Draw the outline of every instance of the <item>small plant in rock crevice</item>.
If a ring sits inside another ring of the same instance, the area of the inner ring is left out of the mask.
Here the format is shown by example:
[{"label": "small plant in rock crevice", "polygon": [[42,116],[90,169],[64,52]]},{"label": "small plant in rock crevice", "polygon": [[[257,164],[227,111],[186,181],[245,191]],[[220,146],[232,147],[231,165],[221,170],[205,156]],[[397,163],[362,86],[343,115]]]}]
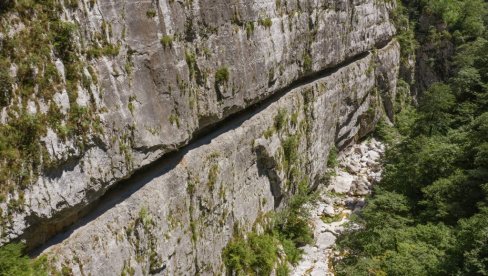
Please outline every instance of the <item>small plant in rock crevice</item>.
[{"label": "small plant in rock crevice", "polygon": [[327,167],[330,168],[335,168],[339,165],[338,156],[338,149],[334,146],[330,148],[327,163]]},{"label": "small plant in rock crevice", "polygon": [[229,80],[229,71],[227,67],[222,67],[218,69],[215,74],[215,80],[216,84],[220,85],[228,82]]},{"label": "small plant in rock crevice", "polygon": [[266,17],[264,18],[263,18],[259,20],[259,24],[263,26],[267,29],[271,28],[272,24],[272,22],[271,18],[267,17]]},{"label": "small plant in rock crevice", "polygon": [[167,35],[163,35],[161,39],[161,43],[165,49],[167,48],[171,48],[173,44],[173,36]]},{"label": "small plant in rock crevice", "polygon": [[146,14],[148,18],[152,18],[156,16],[157,15],[157,11],[155,9],[151,8],[152,9],[147,10]]},{"label": "small plant in rock crevice", "polygon": [[225,86],[229,81],[230,76],[229,69],[226,67],[222,67],[218,69],[215,74],[215,89],[219,94],[220,95],[223,93],[222,88],[222,86]]}]

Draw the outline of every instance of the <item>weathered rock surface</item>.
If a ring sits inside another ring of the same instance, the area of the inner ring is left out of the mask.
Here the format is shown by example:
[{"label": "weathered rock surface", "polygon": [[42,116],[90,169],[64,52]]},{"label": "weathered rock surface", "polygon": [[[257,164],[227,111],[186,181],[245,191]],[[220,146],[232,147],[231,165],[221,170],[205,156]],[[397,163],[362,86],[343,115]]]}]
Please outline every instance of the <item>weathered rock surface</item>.
[{"label": "weathered rock surface", "polygon": [[[330,132],[318,134],[307,154],[311,160],[321,160],[334,139],[333,130],[337,130],[340,147],[354,139],[359,130],[361,136],[371,130],[378,118],[382,98],[386,95],[394,96],[395,72],[398,61],[397,46],[392,45],[374,58],[362,56],[376,47],[382,47],[393,38],[395,30],[391,22],[389,12],[394,8],[390,2],[373,0],[257,1],[136,1],[82,0],[76,13],[65,11],[65,19],[79,25],[79,42],[82,48],[85,41],[115,45],[119,52],[114,56],[102,56],[89,62],[95,69],[98,81],[86,71],[92,82],[88,91],[80,86],[76,102],[81,106],[93,101],[101,119],[102,136],[90,139],[81,151],[69,141],[64,141],[50,130],[44,141],[51,156],[61,164],[53,171],[43,172],[37,182],[22,193],[24,204],[21,210],[9,209],[8,201],[0,204],[4,218],[8,217],[0,231],[0,244],[18,238],[25,239],[30,246],[42,243],[49,237],[77,219],[86,207],[98,200],[109,188],[160,157],[185,145],[201,130],[290,86],[299,86],[297,81],[318,76],[328,69],[358,60],[349,66],[359,67],[354,75],[337,79],[329,76],[323,85],[324,95],[315,100],[311,120],[320,121],[312,132],[325,129]],[[61,110],[69,108],[67,91],[59,91],[53,96]],[[311,174],[318,177],[324,164],[312,161],[308,166]],[[375,85],[381,88],[376,98],[370,94]],[[376,114],[366,113],[370,105]],[[59,63],[58,70],[64,72],[63,66]],[[242,181],[235,184],[240,187]]]},{"label": "weathered rock surface", "polygon": [[[138,275],[149,273],[164,275],[193,275],[197,273],[208,275],[220,274],[225,270],[221,258],[221,251],[235,231],[247,231],[261,215],[280,206],[277,202],[285,201],[300,180],[308,181],[310,186],[316,186],[323,182],[329,149],[336,143],[345,144],[358,138],[361,131],[360,118],[367,116],[375,117],[382,105],[373,105],[380,97],[376,88],[379,81],[375,72],[370,70],[372,62],[386,56],[399,60],[399,45],[394,41],[384,47],[361,57],[315,80],[302,84],[255,111],[252,115],[230,122],[233,126],[215,135],[206,136],[195,146],[164,160],[150,171],[139,174],[123,184],[141,188],[134,191],[113,194],[92,211],[96,215],[83,220],[66,234],[54,239],[53,245],[43,252],[49,256],[57,258],[53,261],[59,267],[67,267],[76,275],[116,275],[130,271]],[[389,71],[398,72],[397,62],[391,61]],[[387,79],[388,83],[395,83],[397,74],[390,74],[394,79]],[[366,164],[358,159],[361,168]],[[370,118],[373,123],[378,118]],[[338,134],[340,129],[345,135]]]},{"label": "weathered rock surface", "polygon": [[[339,167],[335,169],[336,175],[330,179],[329,186],[321,188],[321,193],[320,200],[313,206],[311,206],[312,212],[311,223],[313,224],[315,244],[303,246],[304,254],[303,258],[300,262],[293,270],[292,275],[300,276],[305,275],[316,276],[334,275],[333,269],[330,265],[332,260],[335,256],[334,247],[337,236],[343,231],[346,224],[351,221],[348,218],[351,213],[359,211],[364,205],[364,197],[370,193],[373,184],[380,180],[381,174],[381,166],[380,161],[385,149],[383,143],[372,139],[353,146],[341,153],[339,157],[340,161]],[[358,170],[354,172],[349,171],[352,164]],[[350,179],[346,189],[344,183],[345,178]]]}]

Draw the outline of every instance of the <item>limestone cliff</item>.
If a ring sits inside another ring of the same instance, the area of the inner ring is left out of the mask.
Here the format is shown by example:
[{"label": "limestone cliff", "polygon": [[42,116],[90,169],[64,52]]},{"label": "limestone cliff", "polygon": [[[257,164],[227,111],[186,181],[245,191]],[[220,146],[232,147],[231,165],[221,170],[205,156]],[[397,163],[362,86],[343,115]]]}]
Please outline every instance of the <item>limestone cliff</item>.
[{"label": "limestone cliff", "polygon": [[[224,125],[226,118],[272,96],[306,89],[301,86],[311,80],[327,78],[319,92],[313,92],[321,102],[306,97],[300,101],[318,106],[298,115],[307,125],[293,127],[292,133],[304,129],[318,137],[310,138],[310,148],[301,148],[308,156],[307,173],[313,181],[318,182],[323,165],[320,161],[327,155],[328,148],[336,141],[339,146],[372,129],[378,117],[376,111],[383,101],[387,110],[394,95],[395,81],[396,51],[387,51],[390,55],[373,53],[375,48],[382,48],[392,39],[395,29],[390,20],[390,13],[394,7],[390,1],[363,0],[317,1],[176,1],[172,0],[134,1],[83,0],[79,1],[65,1],[49,10],[42,6],[2,11],[2,47],[15,53],[12,42],[30,39],[33,48],[37,39],[47,39],[30,23],[45,24],[55,41],[43,54],[45,65],[29,62],[26,69],[16,63],[17,57],[8,57],[9,69],[5,78],[14,80],[12,86],[7,88],[13,99],[2,104],[2,125],[16,128],[14,123],[28,113],[27,119],[43,116],[42,131],[36,131],[31,144],[39,145],[39,158],[39,164],[21,163],[16,168],[24,175],[29,175],[27,183],[15,186],[17,173],[7,173],[8,193],[2,197],[1,243],[21,238],[31,247],[41,244],[88,211],[110,187],[129,177],[136,171],[198,139],[213,126]],[[51,93],[40,94],[42,84],[31,86],[23,76],[49,76]],[[249,132],[245,138],[231,137],[232,141],[242,141],[242,151],[260,137]],[[255,114],[264,120],[253,125],[261,130],[268,127],[274,115]],[[331,77],[341,71],[362,65],[359,75]],[[262,145],[264,156],[276,154],[276,148]],[[276,172],[270,179],[282,185],[283,173]],[[59,18],[56,24],[45,23],[42,16]],[[239,179],[233,181],[237,189],[244,189],[245,183]],[[2,164],[9,164],[11,156],[2,156]],[[236,152],[216,149],[224,156]],[[283,106],[293,114],[292,104]],[[73,44],[67,43],[63,36],[64,32]],[[230,167],[236,161],[228,161]]]},{"label": "limestone cliff", "polygon": [[[237,228],[247,231],[266,212],[281,208],[300,183],[305,183],[312,189],[323,183],[329,150],[333,147],[343,147],[372,131],[383,113],[392,117],[399,63],[399,49],[390,15],[394,8],[393,1],[362,0],[266,1],[188,1],[170,0],[136,1],[83,0],[28,4],[8,1],[0,5],[0,109],[0,181],[4,181],[0,190],[0,244],[21,239],[30,247],[40,246],[59,268],[67,267],[76,275],[111,275],[130,270],[139,274],[215,274],[224,271],[220,252]],[[18,148],[13,153],[4,151],[2,143]],[[22,130],[20,142],[16,142],[15,130]]]},{"label": "limestone cliff", "polygon": [[[114,275],[124,271],[132,271],[138,274],[152,273],[170,275],[199,273],[213,275],[222,273],[224,269],[221,258],[221,250],[232,236],[237,226],[241,231],[249,230],[262,215],[286,202],[286,195],[292,193],[298,183],[304,181],[312,186],[323,182],[329,149],[336,143],[342,145],[364,133],[363,122],[368,127],[375,124],[381,114],[383,93],[393,97],[399,60],[399,48],[396,41],[382,47],[321,76],[288,90],[247,114],[235,117],[230,127],[204,137],[198,144],[168,158],[160,160],[156,166],[145,172],[140,173],[123,184],[141,187],[135,191],[125,190],[116,191],[93,211],[96,215],[88,217],[76,225],[67,233],[56,238],[45,252],[48,256],[56,256],[55,262],[60,267],[69,267],[75,275]],[[382,74],[383,69],[392,74]]]}]

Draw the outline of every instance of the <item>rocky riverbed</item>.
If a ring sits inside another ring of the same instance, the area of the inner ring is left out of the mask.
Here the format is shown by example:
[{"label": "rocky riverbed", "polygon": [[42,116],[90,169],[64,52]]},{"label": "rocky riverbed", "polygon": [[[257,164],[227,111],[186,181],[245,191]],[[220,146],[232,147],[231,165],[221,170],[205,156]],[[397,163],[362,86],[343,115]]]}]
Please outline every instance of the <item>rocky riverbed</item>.
[{"label": "rocky riverbed", "polygon": [[337,236],[342,233],[351,213],[359,211],[364,205],[365,198],[371,191],[372,185],[380,180],[382,171],[380,160],[384,153],[386,147],[374,138],[353,146],[340,153],[338,158],[339,164],[335,170],[334,176],[330,179],[330,184],[320,192],[320,198],[311,210],[311,222],[314,228],[314,232],[315,244],[303,247],[304,253],[303,258],[293,271],[292,275],[334,275],[331,265],[331,260],[334,254],[334,247]]}]

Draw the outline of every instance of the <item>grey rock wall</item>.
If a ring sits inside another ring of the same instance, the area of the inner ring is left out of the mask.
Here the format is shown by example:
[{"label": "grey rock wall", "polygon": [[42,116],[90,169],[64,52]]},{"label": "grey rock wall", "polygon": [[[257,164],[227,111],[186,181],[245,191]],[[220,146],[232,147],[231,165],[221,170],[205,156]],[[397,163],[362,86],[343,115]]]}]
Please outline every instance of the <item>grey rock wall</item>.
[{"label": "grey rock wall", "polygon": [[[77,102],[82,106],[93,100],[102,123],[102,135],[91,137],[81,151],[75,148],[71,142],[60,139],[53,131],[49,131],[44,141],[52,157],[60,163],[56,170],[43,173],[36,183],[23,192],[24,204],[21,210],[9,210],[8,202],[0,203],[3,216],[9,218],[0,230],[0,244],[19,238],[26,240],[29,246],[41,244],[48,238],[79,218],[85,207],[94,203],[113,185],[129,177],[138,169],[152,163],[160,157],[185,145],[200,131],[206,127],[220,122],[231,114],[242,110],[287,87],[296,81],[357,58],[363,54],[390,41],[395,31],[388,14],[394,8],[389,1],[364,0],[278,1],[226,1],[222,0],[186,1],[171,0],[149,1],[137,1],[83,0],[77,12],[65,12],[64,19],[76,23],[79,28],[78,40],[82,49],[89,42],[102,46],[108,44],[120,49],[116,55],[103,55],[90,61],[96,72],[97,81],[93,80],[90,91],[80,87]],[[363,125],[373,126],[378,117],[376,113],[370,116],[349,115],[364,113],[368,108],[367,102],[354,103],[356,97],[363,98],[367,90],[360,90],[350,99],[313,113],[311,118],[320,118],[330,131],[338,121],[339,144],[352,140],[359,128],[354,122],[363,120]],[[311,160],[323,158],[332,134],[317,134],[318,142],[307,151]],[[311,161],[308,170],[316,176],[321,166]],[[66,92],[60,91],[55,97],[62,108]],[[326,115],[338,111],[339,120],[330,120]],[[318,124],[315,128],[324,128],[323,124]]]},{"label": "grey rock wall", "polygon": [[[141,174],[124,184],[138,186],[141,182],[146,184],[109,208],[100,207],[94,211],[100,214],[85,221],[70,231],[68,236],[59,237],[56,244],[43,251],[59,269],[64,267],[76,275],[119,275],[123,272],[134,272],[136,276],[151,273],[162,275],[193,275],[197,273],[208,275],[222,274],[225,270],[221,258],[221,251],[235,231],[245,232],[261,221],[266,213],[284,205],[298,183],[304,181],[310,186],[323,184],[329,150],[336,144],[346,145],[368,132],[361,127],[361,120],[367,117],[370,122],[375,122],[379,113],[389,104],[380,99],[393,97],[399,68],[399,44],[393,42],[315,80],[304,83],[259,109],[255,110],[252,115],[235,121],[232,127],[206,139],[180,156],[174,156],[170,166],[164,162],[160,164],[159,169]],[[391,90],[381,90],[377,87],[389,87]],[[117,192],[110,198],[116,202]],[[389,96],[382,98],[381,93]]]}]

